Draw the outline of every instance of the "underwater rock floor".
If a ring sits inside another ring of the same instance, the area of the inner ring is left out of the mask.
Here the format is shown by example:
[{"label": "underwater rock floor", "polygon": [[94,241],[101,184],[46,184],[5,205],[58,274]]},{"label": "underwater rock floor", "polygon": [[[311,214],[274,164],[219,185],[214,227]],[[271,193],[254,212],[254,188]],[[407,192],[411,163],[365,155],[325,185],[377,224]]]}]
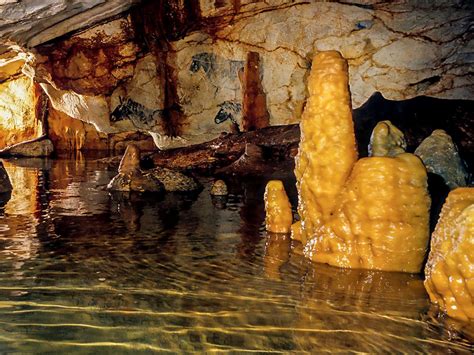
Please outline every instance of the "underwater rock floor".
[{"label": "underwater rock floor", "polygon": [[[471,353],[473,331],[460,323],[436,317],[436,309],[430,305],[420,275],[341,269],[313,263],[292,251],[288,237],[267,234],[264,230],[263,194],[266,180],[237,181],[229,184],[229,199],[211,199],[209,192],[211,180],[202,179],[205,189],[198,195],[190,196],[169,194],[159,198],[152,195],[138,196],[110,195],[104,188],[115,173],[91,160],[27,160],[4,161],[14,187],[10,200],[4,196],[0,208],[0,353],[90,353],[211,352],[372,352]],[[294,182],[289,178],[284,182],[295,206]]]}]

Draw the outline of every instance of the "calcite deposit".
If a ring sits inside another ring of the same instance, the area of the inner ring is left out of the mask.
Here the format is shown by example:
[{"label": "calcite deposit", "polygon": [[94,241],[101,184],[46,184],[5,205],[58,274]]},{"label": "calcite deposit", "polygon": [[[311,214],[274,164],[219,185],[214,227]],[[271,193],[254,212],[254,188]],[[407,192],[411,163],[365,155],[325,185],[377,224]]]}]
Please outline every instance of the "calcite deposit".
[{"label": "calcite deposit", "polygon": [[314,235],[333,213],[336,207],[338,197],[357,159],[357,152],[351,112],[349,87],[348,86],[347,63],[337,51],[322,52],[314,58],[308,85],[309,97],[300,123],[301,131],[301,137],[295,171],[299,196],[298,212],[302,221],[301,226],[304,231],[301,235],[303,244],[310,237]]},{"label": "calcite deposit", "polygon": [[112,191],[133,192],[131,191],[140,192],[163,192],[164,190],[163,184],[151,174],[145,174],[140,168],[140,151],[138,147],[132,144],[130,144],[127,148],[119,166],[119,173],[110,182],[107,187],[107,189]]},{"label": "calcite deposit", "polygon": [[267,183],[264,196],[266,216],[265,222],[266,230],[275,233],[290,233],[293,220],[293,216],[290,203],[283,184],[281,180],[272,180]]},{"label": "calcite deposit", "polygon": [[320,230],[309,241],[306,248],[306,253],[313,261],[327,263],[333,266],[419,273],[426,254],[429,238],[429,218],[430,198],[427,192],[427,178],[426,171],[421,160],[412,154],[404,153],[394,158],[386,157],[363,158],[356,163],[344,189],[338,199],[339,207]]},{"label": "calcite deposit", "polygon": [[369,147],[369,156],[386,156],[393,157],[405,152],[407,147],[407,144],[403,133],[396,127],[389,120],[378,122],[371,135]]},{"label": "calcite deposit", "polygon": [[425,139],[415,151],[414,154],[420,157],[425,165],[428,172],[441,176],[450,189],[466,186],[468,181],[468,175],[464,163],[461,159],[456,146],[450,136],[444,131],[444,130],[438,129],[433,131],[431,135]]},{"label": "calcite deposit", "polygon": [[332,51],[316,54],[308,83],[309,99],[302,117],[300,149],[296,161],[295,172],[299,197],[298,211],[302,220],[292,227],[292,237],[305,243],[305,255],[314,261],[327,263],[334,266],[408,272],[419,272],[426,252],[429,234],[429,214],[430,200],[427,190],[427,175],[421,159],[411,154],[404,153],[395,157],[374,157],[357,160],[347,78],[347,67],[339,52]]},{"label": "calcite deposit", "polygon": [[451,317],[463,320],[474,320],[474,192],[474,188],[458,188],[450,192],[442,210],[441,215],[431,240],[431,249],[425,271],[426,279],[424,284],[432,302],[437,303],[442,311],[446,312]]}]

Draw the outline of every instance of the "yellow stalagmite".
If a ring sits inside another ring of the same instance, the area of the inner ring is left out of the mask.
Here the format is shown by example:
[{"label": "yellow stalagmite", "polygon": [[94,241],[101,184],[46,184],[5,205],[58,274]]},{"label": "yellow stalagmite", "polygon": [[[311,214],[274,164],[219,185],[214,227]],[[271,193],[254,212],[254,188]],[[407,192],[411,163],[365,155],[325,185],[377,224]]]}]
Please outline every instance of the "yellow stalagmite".
[{"label": "yellow stalagmite", "polygon": [[295,172],[299,197],[298,211],[301,218],[300,231],[298,225],[294,226],[292,235],[299,238],[304,243],[315,234],[335,210],[339,195],[357,159],[357,151],[352,117],[350,96],[348,84],[348,70],[347,63],[337,51],[329,51],[317,54],[314,59],[308,82],[309,95],[301,121],[301,139],[297,156]]},{"label": "yellow stalagmite", "polygon": [[403,133],[388,120],[378,122],[374,129],[370,138],[369,151],[369,156],[388,156],[393,157],[403,153],[406,151],[407,144]]},{"label": "yellow stalagmite", "polygon": [[450,192],[444,205],[438,223],[432,236],[431,249],[425,271],[426,279],[424,284],[432,302],[439,304],[440,308],[453,318],[464,320],[474,320],[474,188],[458,188]]},{"label": "yellow stalagmite", "polygon": [[309,96],[301,122],[301,138],[295,172],[299,197],[298,211],[302,220],[292,226],[292,238],[299,240],[305,245],[305,255],[315,261],[341,267],[410,272],[420,272],[428,244],[430,199],[427,190],[427,177],[426,170],[421,160],[412,154],[404,153],[394,157],[380,157],[364,158],[357,162],[357,153],[351,111],[347,64],[338,52],[330,51],[315,55],[308,84]]},{"label": "yellow stalagmite", "polygon": [[265,219],[267,231],[275,233],[290,233],[291,226],[293,217],[290,203],[282,182],[278,180],[272,180],[267,183],[264,196],[265,202],[266,219]]},{"label": "yellow stalagmite", "polygon": [[419,158],[411,154],[405,153],[394,158],[384,157],[364,158],[357,162],[340,198],[339,208],[320,231],[318,237],[311,239],[306,247],[306,253],[313,261],[327,263],[333,266],[419,273],[426,254],[429,235],[429,215],[430,199],[427,192],[427,176],[425,167]]}]

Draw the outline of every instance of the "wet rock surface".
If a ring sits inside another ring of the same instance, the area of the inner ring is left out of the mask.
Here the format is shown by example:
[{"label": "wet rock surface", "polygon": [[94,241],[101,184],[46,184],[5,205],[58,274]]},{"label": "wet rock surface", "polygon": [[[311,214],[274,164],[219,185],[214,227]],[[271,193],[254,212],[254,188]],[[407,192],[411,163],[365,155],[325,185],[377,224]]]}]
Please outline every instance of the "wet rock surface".
[{"label": "wet rock surface", "polygon": [[6,148],[0,151],[0,156],[7,156],[30,157],[45,157],[49,156],[54,152],[54,148],[53,144],[50,139],[43,137],[29,141],[22,142]]},{"label": "wet rock surface", "polygon": [[140,168],[140,150],[135,145],[129,145],[126,150],[119,167],[119,173],[110,182],[107,187],[107,189],[112,191],[133,192],[163,192],[164,188],[163,184],[151,174],[145,174]]},{"label": "wet rock surface", "polygon": [[414,153],[421,158],[425,165],[428,172],[441,176],[449,187],[453,189],[457,187],[462,187],[467,185],[469,177],[464,164],[459,155],[457,148],[452,139],[444,130],[437,129],[421,143]]},{"label": "wet rock surface", "polygon": [[2,162],[0,160],[0,194],[4,194],[10,192],[13,188],[10,181],[9,177],[4,167]]},{"label": "wet rock surface", "polygon": [[216,180],[213,184],[211,188],[210,193],[213,196],[226,196],[228,195],[228,191],[227,184],[222,180]]},{"label": "wet rock surface", "polygon": [[440,219],[432,236],[430,253],[425,270],[426,279],[425,286],[432,302],[438,304],[441,311],[445,312],[451,317],[467,321],[474,321],[474,297],[473,272],[472,268],[474,257],[474,188],[459,188],[450,192],[441,212]]},{"label": "wet rock surface", "polygon": [[196,179],[183,173],[166,168],[159,167],[147,171],[147,174],[150,175],[161,182],[163,184],[165,191],[170,192],[192,192],[200,190],[202,186]]},{"label": "wet rock surface", "polygon": [[293,216],[290,203],[283,184],[281,180],[272,180],[267,183],[264,196],[266,217],[265,220],[265,227],[267,231],[274,233],[290,233],[291,227],[293,220]]},{"label": "wet rock surface", "polygon": [[363,268],[389,271],[420,272],[429,240],[429,214],[430,200],[427,189],[427,172],[420,159],[412,154],[404,153],[394,157],[373,157],[357,160],[357,155],[347,82],[347,69],[344,59],[335,51],[319,53],[314,59],[308,86],[310,95],[303,114],[301,126],[301,141],[295,169],[299,199],[298,210],[301,220],[292,226],[292,237],[299,240],[305,245],[304,254],[311,260],[345,268]]},{"label": "wet rock surface", "polygon": [[369,150],[369,156],[386,156],[393,157],[397,155],[401,154],[405,152],[407,146],[405,138],[402,132],[395,126],[389,121],[380,121],[375,127],[372,133],[368,150]]}]

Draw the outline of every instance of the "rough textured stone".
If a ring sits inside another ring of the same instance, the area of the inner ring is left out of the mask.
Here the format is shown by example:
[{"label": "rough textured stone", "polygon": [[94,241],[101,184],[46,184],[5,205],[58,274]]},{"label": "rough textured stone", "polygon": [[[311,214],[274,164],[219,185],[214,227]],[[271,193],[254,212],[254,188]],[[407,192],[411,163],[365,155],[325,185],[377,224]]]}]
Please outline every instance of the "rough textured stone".
[{"label": "rough textured stone", "polygon": [[24,140],[29,140],[39,137],[42,133],[42,124],[36,116],[36,112],[35,108],[37,99],[35,85],[31,79],[25,76],[21,76],[12,80],[0,83],[0,149],[16,144]]},{"label": "rough textured stone", "polygon": [[130,144],[127,148],[122,159],[118,170],[119,172],[110,182],[107,187],[107,189],[112,191],[133,192],[131,191],[140,192],[163,192],[164,190],[163,184],[151,174],[146,174],[141,171],[140,166],[140,151],[138,147],[132,144]]},{"label": "rough textured stone", "polygon": [[210,194],[214,196],[223,196],[228,195],[228,191],[226,183],[222,180],[218,180],[213,183],[213,184],[210,191]]},{"label": "rough textured stone", "polygon": [[[298,123],[306,97],[305,82],[311,58],[317,51],[338,50],[348,60],[353,107],[361,106],[374,92],[381,92],[387,99],[400,100],[422,95],[453,99],[473,99],[472,54],[474,43],[470,37],[470,28],[473,17],[473,4],[469,2],[391,2],[369,1],[333,2],[313,1],[203,1],[189,3],[175,0],[166,2],[145,2],[127,14],[70,36],[60,37],[72,29],[82,28],[128,8],[133,1],[117,2],[90,1],[86,4],[56,0],[48,6],[41,2],[33,6],[33,2],[17,2],[0,7],[0,13],[5,15],[0,31],[0,55],[8,55],[0,64],[5,73],[18,70],[19,62],[5,52],[14,40],[21,45],[37,46],[32,51],[36,56],[22,54],[31,68],[26,70],[44,85],[56,108],[73,117],[93,124],[103,133],[139,130],[149,131],[159,148],[171,148],[209,141],[222,133],[244,128],[243,113],[246,103],[246,81],[241,81],[249,53],[258,58],[258,67],[248,70],[257,86],[251,107],[259,109],[258,116],[265,117],[267,111],[270,125]],[[127,115],[114,115],[110,123],[110,112],[121,113],[128,111]],[[54,42],[42,43],[56,37]]]},{"label": "rough textured stone", "polygon": [[400,130],[389,121],[380,121],[375,127],[372,133],[368,150],[369,152],[369,156],[386,156],[393,157],[406,151],[407,145],[404,135]]},{"label": "rough textured stone", "polygon": [[420,159],[412,154],[404,153],[394,157],[378,157],[364,158],[356,162],[357,156],[347,83],[347,65],[338,52],[330,51],[315,55],[308,83],[310,95],[303,114],[301,126],[301,141],[295,169],[299,199],[298,210],[301,220],[292,226],[292,237],[301,241],[305,245],[304,254],[314,261],[347,268],[362,268],[391,271],[420,272],[429,239],[429,216],[430,200],[427,189],[427,177],[426,170]]},{"label": "rough textured stone", "polygon": [[31,47],[35,46],[63,35],[72,31],[87,27],[118,14],[126,10],[137,1],[129,0],[113,0],[109,1],[99,0],[80,1],[76,0],[31,0],[29,1],[12,1],[0,4],[0,23],[1,27],[0,34],[0,38],[6,38],[17,43]]},{"label": "rough textured stone", "polygon": [[474,188],[459,188],[450,192],[441,212],[440,219],[432,236],[431,249],[425,271],[426,278],[425,286],[432,302],[437,303],[442,311],[446,312],[449,316],[466,321],[474,321],[474,195]]},{"label": "rough textured stone", "polygon": [[428,172],[439,175],[443,178],[448,186],[452,189],[459,187],[466,186],[468,181],[468,175],[466,171],[465,166],[459,155],[457,148],[452,139],[444,130],[436,129],[430,136],[425,139],[415,151],[415,154],[421,158],[425,165]]},{"label": "rough textured stone", "polygon": [[2,162],[0,162],[0,192],[1,194],[5,193],[10,192],[13,188],[10,181],[9,177],[4,167]]},{"label": "rough textured stone", "polygon": [[38,139],[28,141],[24,141],[0,150],[0,156],[8,156],[31,157],[46,157],[51,155],[54,151],[54,147],[52,141],[44,137],[41,137]]},{"label": "rough textured stone", "polygon": [[190,176],[184,174],[180,172],[165,168],[160,167],[151,170],[148,174],[150,174],[161,182],[167,192],[189,192],[196,191],[201,189],[201,184],[197,180]]},{"label": "rough textured stone", "polygon": [[293,220],[293,216],[290,203],[283,184],[281,180],[272,180],[267,183],[264,196],[266,216],[265,221],[266,230],[273,233],[289,233],[290,231]]}]

